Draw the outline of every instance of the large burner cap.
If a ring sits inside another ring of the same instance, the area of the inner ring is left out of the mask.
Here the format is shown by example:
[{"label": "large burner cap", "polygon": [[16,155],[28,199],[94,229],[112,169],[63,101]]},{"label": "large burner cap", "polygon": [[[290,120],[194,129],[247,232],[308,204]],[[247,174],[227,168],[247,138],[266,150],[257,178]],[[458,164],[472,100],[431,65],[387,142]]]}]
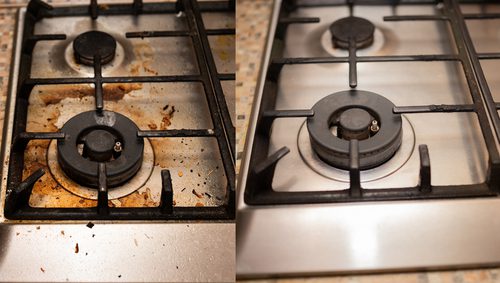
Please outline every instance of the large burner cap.
[{"label": "large burner cap", "polygon": [[122,115],[111,111],[104,111],[100,113],[93,111],[89,111],[78,114],[66,122],[61,130],[65,135],[65,139],[57,141],[57,156],[59,164],[65,174],[79,184],[94,188],[98,187],[98,163],[102,162],[106,164],[107,186],[114,187],[124,183],[135,175],[140,168],[143,157],[144,143],[143,139],[137,137],[138,128],[133,121]]},{"label": "large burner cap", "polygon": [[[354,138],[359,140],[360,169],[364,170],[378,166],[390,159],[398,149],[401,144],[402,136],[402,122],[401,115],[392,113],[392,109],[395,105],[387,99],[375,93],[357,90],[351,90],[332,94],[320,100],[313,106],[314,116],[307,119],[307,126],[313,150],[324,162],[341,169],[349,169],[349,140]],[[331,132],[332,125],[337,127],[337,136]],[[376,121],[376,128],[371,127]]]},{"label": "large burner cap", "polygon": [[90,31],[81,34],[74,39],[73,45],[75,60],[79,63],[92,66],[94,62],[94,56],[99,55],[101,59],[101,64],[105,64],[111,62],[115,55],[116,46],[117,46],[115,39],[110,35],[104,32],[98,31]]},{"label": "large burner cap", "polygon": [[330,30],[332,37],[332,42],[334,46],[339,48],[348,49],[349,47],[349,42],[352,38],[355,43],[357,48],[363,48],[368,46],[372,44],[373,42],[375,27],[371,22],[363,18],[356,17],[348,17],[340,19],[331,24]]}]

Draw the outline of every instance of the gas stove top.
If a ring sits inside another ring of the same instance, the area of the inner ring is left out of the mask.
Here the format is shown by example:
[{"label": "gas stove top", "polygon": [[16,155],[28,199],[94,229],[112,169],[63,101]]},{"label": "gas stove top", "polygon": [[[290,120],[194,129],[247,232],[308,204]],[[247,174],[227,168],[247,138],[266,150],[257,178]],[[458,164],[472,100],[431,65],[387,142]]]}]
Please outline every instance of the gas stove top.
[{"label": "gas stove top", "polygon": [[250,126],[239,185],[237,247],[237,273],[243,277],[341,272],[394,270],[492,264],[500,262],[500,250],[495,245],[500,225],[490,214],[500,212],[499,154],[500,120],[498,115],[500,79],[495,70],[500,58],[499,5],[477,2],[471,4],[450,0],[437,3],[429,1],[276,1]]},{"label": "gas stove top", "polygon": [[0,191],[0,281],[98,281],[230,281],[234,279],[235,192],[234,187],[234,124],[235,36],[234,1],[194,1],[161,2],[125,1],[121,4],[103,4],[93,0],[86,6],[51,6],[39,0],[32,0],[18,14],[9,91],[6,109],[2,153],[3,170]]},{"label": "gas stove top", "polygon": [[131,219],[230,219],[234,217],[234,128],[232,120],[234,105],[234,18],[230,2],[212,2],[180,1],[176,3],[144,3],[135,0],[132,4],[102,5],[92,2],[90,6],[52,7],[40,1],[31,1],[20,14],[18,38],[10,99],[5,128],[4,163],[2,191],[6,204],[2,214],[8,219],[53,220]]}]

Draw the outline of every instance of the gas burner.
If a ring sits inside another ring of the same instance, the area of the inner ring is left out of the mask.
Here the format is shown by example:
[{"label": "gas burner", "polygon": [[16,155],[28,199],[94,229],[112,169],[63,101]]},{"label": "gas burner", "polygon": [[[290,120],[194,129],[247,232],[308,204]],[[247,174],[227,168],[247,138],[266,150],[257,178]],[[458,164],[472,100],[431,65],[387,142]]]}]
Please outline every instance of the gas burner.
[{"label": "gas burner", "polygon": [[96,111],[88,111],[77,115],[65,123],[61,130],[65,135],[65,139],[57,142],[59,164],[66,175],[81,185],[92,187],[98,187],[98,163],[106,163],[107,186],[112,187],[122,184],[133,177],[140,169],[143,159],[144,143],[143,139],[137,137],[138,127],[128,118],[115,112],[107,111],[100,113]]},{"label": "gas burner", "polygon": [[373,42],[374,37],[375,27],[371,22],[363,18],[349,16],[336,21],[330,25],[330,30],[332,37],[332,42],[334,47],[345,49],[349,49],[349,41],[353,39],[357,49],[358,48],[364,48],[370,46]]},{"label": "gas burner", "polygon": [[99,54],[101,64],[106,64],[112,61],[115,56],[116,47],[117,45],[115,40],[112,36],[107,33],[99,31],[90,31],[81,34],[74,39],[73,43],[73,47],[75,60],[79,63],[92,66],[94,63],[94,56]]},{"label": "gas burner", "polygon": [[[111,200],[124,197],[144,187],[144,185],[152,175],[154,167],[154,152],[151,143],[148,139],[144,139],[144,147],[143,160],[140,168],[136,174],[128,181],[124,184],[108,189],[108,199]],[[47,153],[47,160],[49,169],[51,174],[57,182],[59,184],[65,189],[73,194],[84,198],[98,200],[98,191],[94,188],[89,187],[79,184],[67,176],[62,169],[57,159],[57,141],[51,141]],[[159,194],[158,188],[151,186],[151,188],[147,188],[153,193]]]},{"label": "gas burner", "polygon": [[312,147],[318,156],[325,162],[332,166],[343,169],[349,169],[349,140],[354,139],[360,140],[359,147],[360,169],[364,170],[376,167],[390,159],[401,145],[402,137],[402,120],[400,114],[393,114],[392,110],[395,105],[384,97],[371,92],[356,90],[351,90],[332,94],[318,101],[312,108],[315,114],[307,120],[307,126]]}]

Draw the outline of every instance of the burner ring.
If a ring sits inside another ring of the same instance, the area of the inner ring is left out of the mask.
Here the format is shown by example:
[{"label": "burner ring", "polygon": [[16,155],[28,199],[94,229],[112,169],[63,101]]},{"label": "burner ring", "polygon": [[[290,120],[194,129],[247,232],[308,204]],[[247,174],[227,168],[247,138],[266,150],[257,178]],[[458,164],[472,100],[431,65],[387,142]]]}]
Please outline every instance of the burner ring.
[{"label": "burner ring", "polygon": [[363,48],[369,46],[373,43],[375,27],[371,22],[363,18],[356,17],[350,16],[338,20],[331,24],[330,30],[332,37],[332,42],[334,46],[345,49],[349,49],[349,42],[352,38],[356,44],[356,48]]},{"label": "burner ring", "polygon": [[382,164],[392,157],[401,144],[402,136],[402,122],[401,115],[397,114],[393,114],[392,110],[395,105],[387,99],[377,94],[371,92],[356,90],[351,90],[332,94],[320,100],[313,106],[314,116],[307,119],[307,126],[312,146],[314,150],[323,161],[335,167],[347,170],[349,169],[349,141],[338,137],[332,134],[330,127],[344,111],[353,108],[358,108],[363,109],[372,115],[379,123],[380,127],[377,133],[369,138],[359,141],[360,169],[364,170],[372,168]]},{"label": "burner ring", "polygon": [[[96,188],[98,187],[98,163],[103,161],[106,165],[107,185],[110,187],[118,186],[127,181],[135,175],[141,166],[143,157],[144,143],[143,139],[137,137],[138,128],[133,121],[123,115],[109,111],[104,111],[100,114],[95,111],[89,111],[78,114],[66,122],[61,130],[65,135],[64,140],[58,140],[57,145],[57,158],[60,165],[65,174],[78,183],[85,186]],[[97,131],[105,131],[115,137],[122,144],[120,152],[115,154],[115,157],[105,162],[100,155],[98,161],[94,158],[85,156],[78,151],[78,145],[88,143],[88,141],[84,141],[86,137],[93,136],[90,134]]]},{"label": "burner ring", "polygon": [[101,59],[101,64],[106,64],[112,61],[115,56],[116,49],[117,45],[116,40],[112,36],[107,33],[99,31],[89,31],[79,35],[74,39],[73,44],[74,56],[77,63],[79,63],[92,66],[94,63],[94,56],[99,55]]}]

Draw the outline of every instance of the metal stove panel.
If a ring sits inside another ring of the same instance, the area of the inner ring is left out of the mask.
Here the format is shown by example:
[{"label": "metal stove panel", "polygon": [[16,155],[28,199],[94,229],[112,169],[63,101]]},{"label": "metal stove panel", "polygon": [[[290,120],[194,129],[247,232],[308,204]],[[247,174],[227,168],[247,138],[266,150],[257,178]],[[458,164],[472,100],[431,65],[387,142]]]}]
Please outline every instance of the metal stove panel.
[{"label": "metal stove panel", "polygon": [[[500,222],[491,217],[500,207],[500,201],[496,198],[449,200],[356,202],[331,204],[275,205],[250,205],[245,203],[244,196],[254,144],[266,75],[266,67],[260,74],[239,184],[237,247],[237,273],[240,278],[256,277],[406,270],[433,269],[492,265],[500,263],[500,252],[496,235],[500,229]],[[485,181],[488,156],[476,115],[464,113],[446,114],[404,114],[415,130],[415,144],[428,144],[431,163],[432,184],[475,184]],[[471,103],[471,96],[461,67],[455,62],[425,62],[388,63],[358,63],[358,88],[384,95],[399,106],[413,105]],[[449,32],[446,22],[381,22],[382,16],[396,14],[435,14],[435,8],[430,6],[402,6],[392,8],[354,6],[354,15],[371,19],[387,39],[383,44],[357,52],[361,56],[424,54],[453,54],[457,52],[446,36]],[[336,64],[285,65],[278,79],[275,110],[308,109],[321,98],[332,93],[348,89],[348,65]],[[277,163],[272,185],[276,191],[289,192],[347,189],[350,184],[333,181],[317,173],[304,163],[297,145],[297,134],[305,118],[274,119],[271,136],[269,155],[286,145],[291,151]],[[324,57],[333,55],[319,44],[323,33],[334,19],[348,15],[348,8],[341,6],[330,8],[299,8],[291,15],[303,17],[320,17],[320,23],[289,25],[285,38],[284,57]],[[419,155],[415,149],[407,162],[396,172],[378,180],[361,183],[364,189],[414,186],[419,182]],[[498,29],[488,24],[475,25],[474,21],[468,21],[477,49],[483,52],[497,52]],[[270,60],[281,1],[275,1],[263,66],[267,66]],[[498,88],[495,60],[481,60],[491,89],[494,94]],[[498,12],[498,6],[493,5],[481,7],[463,5],[463,12]],[[373,173],[361,171],[361,178],[368,176]],[[345,51],[334,55],[347,56]]]}]

